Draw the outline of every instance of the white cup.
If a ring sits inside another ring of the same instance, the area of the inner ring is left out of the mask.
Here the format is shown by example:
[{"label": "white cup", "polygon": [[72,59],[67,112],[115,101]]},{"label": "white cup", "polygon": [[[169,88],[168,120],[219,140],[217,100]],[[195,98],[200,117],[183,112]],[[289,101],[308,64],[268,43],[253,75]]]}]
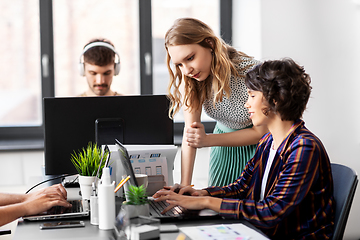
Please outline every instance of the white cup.
[{"label": "white cup", "polygon": [[[139,186],[143,185],[146,189],[148,185],[148,176],[145,174],[135,174],[135,177],[137,181],[138,185]],[[126,196],[126,192],[130,189],[129,188],[130,181],[127,181],[124,185],[125,196]]]},{"label": "white cup", "polygon": [[144,185],[145,188],[147,188],[148,184],[148,176],[145,174],[135,174],[135,177],[137,181],[138,185],[139,186]]}]

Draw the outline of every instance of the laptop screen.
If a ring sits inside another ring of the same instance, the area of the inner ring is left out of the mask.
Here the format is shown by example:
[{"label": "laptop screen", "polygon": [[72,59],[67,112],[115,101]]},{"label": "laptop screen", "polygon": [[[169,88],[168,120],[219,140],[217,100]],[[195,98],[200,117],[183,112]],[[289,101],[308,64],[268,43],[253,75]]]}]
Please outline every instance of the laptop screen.
[{"label": "laptop screen", "polygon": [[115,139],[116,144],[118,148],[119,153],[121,162],[126,173],[126,174],[130,176],[130,178],[129,180],[132,185],[137,186],[138,186],[137,180],[136,180],[135,176],[130,159],[129,155],[127,151],[127,150],[118,139]]}]

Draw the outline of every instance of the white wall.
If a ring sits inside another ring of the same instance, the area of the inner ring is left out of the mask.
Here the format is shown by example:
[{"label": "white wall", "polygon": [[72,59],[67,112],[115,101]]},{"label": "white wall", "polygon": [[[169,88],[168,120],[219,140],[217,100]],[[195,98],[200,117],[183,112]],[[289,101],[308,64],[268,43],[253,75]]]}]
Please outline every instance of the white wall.
[{"label": "white wall", "polygon": [[17,152],[0,152],[0,192],[25,193],[28,187],[32,186],[35,182],[34,178],[36,179],[42,176],[43,172],[44,160],[44,156],[43,151],[21,151]]},{"label": "white wall", "polygon": [[[360,2],[353,0],[257,0],[234,0],[234,15],[245,7],[247,11],[244,19],[237,15],[239,29],[235,21],[233,26],[235,45],[241,50],[250,55],[259,57],[261,60],[291,57],[305,68],[312,78],[313,91],[304,118],[307,127],[315,133],[323,142],[328,152],[332,162],[340,163],[351,167],[360,173],[360,158],[359,154],[360,138],[360,128],[357,122],[360,116],[360,100],[359,96],[360,78],[359,72],[360,66]],[[348,221],[344,239],[360,239],[360,234],[359,224],[360,220],[360,190],[358,186]],[[256,52],[252,53],[254,46],[242,39],[260,36],[261,40],[260,47],[256,39],[254,40]],[[242,27],[244,21],[253,28],[246,30],[249,26]]]}]

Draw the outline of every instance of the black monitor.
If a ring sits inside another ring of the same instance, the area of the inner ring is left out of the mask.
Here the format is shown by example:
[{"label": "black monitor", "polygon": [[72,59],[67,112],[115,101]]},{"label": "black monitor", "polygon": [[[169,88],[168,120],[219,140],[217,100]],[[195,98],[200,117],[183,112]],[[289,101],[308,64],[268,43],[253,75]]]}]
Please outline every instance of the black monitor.
[{"label": "black monitor", "polygon": [[89,142],[96,142],[100,145],[105,144],[115,145],[115,138],[119,139],[123,144],[152,144],[160,145],[173,144],[173,121],[168,117],[169,101],[165,95],[137,95],[135,96],[88,97],[44,98],[44,115],[45,137],[44,149],[45,151],[45,175],[51,175],[72,174],[77,172],[70,159],[72,154],[87,146]]}]

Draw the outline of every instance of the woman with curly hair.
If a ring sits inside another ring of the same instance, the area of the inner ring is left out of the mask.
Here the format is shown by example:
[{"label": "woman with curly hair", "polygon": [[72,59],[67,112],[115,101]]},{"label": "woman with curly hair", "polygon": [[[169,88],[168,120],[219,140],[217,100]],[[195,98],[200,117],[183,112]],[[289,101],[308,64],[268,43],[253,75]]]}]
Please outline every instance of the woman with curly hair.
[{"label": "woman with curly hair", "polygon": [[166,200],[170,205],[167,210],[177,205],[189,209],[198,210],[207,208],[218,212],[223,218],[238,219],[244,219],[262,231],[271,239],[332,239],[334,227],[334,212],[333,183],[330,160],[324,146],[319,138],[305,127],[305,123],[301,119],[311,93],[310,78],[303,68],[290,59],[283,60],[267,61],[257,66],[246,74],[245,83],[248,89],[249,98],[245,105],[249,112],[254,126],[264,126],[270,131],[260,139],[253,158],[249,160],[240,177],[231,184],[224,186],[214,186],[199,190],[195,190],[189,186],[172,186],[179,191],[159,190],[153,197],[159,201]]},{"label": "woman with curly hair", "polygon": [[[185,122],[181,151],[181,185],[189,185],[191,182],[197,148],[206,147],[211,147],[209,173],[209,185],[226,185],[238,178],[247,162],[254,155],[255,145],[267,129],[262,127],[254,127],[244,105],[247,95],[244,79],[246,72],[259,62],[232,47],[216,36],[210,27],[197,19],[189,18],[181,18],[176,20],[174,24],[167,32],[165,36],[165,46],[167,53],[167,64],[170,76],[168,90],[171,103],[169,115],[172,119],[182,106],[184,114]],[[213,134],[206,134],[201,119],[202,108],[211,117],[217,121]]]}]

